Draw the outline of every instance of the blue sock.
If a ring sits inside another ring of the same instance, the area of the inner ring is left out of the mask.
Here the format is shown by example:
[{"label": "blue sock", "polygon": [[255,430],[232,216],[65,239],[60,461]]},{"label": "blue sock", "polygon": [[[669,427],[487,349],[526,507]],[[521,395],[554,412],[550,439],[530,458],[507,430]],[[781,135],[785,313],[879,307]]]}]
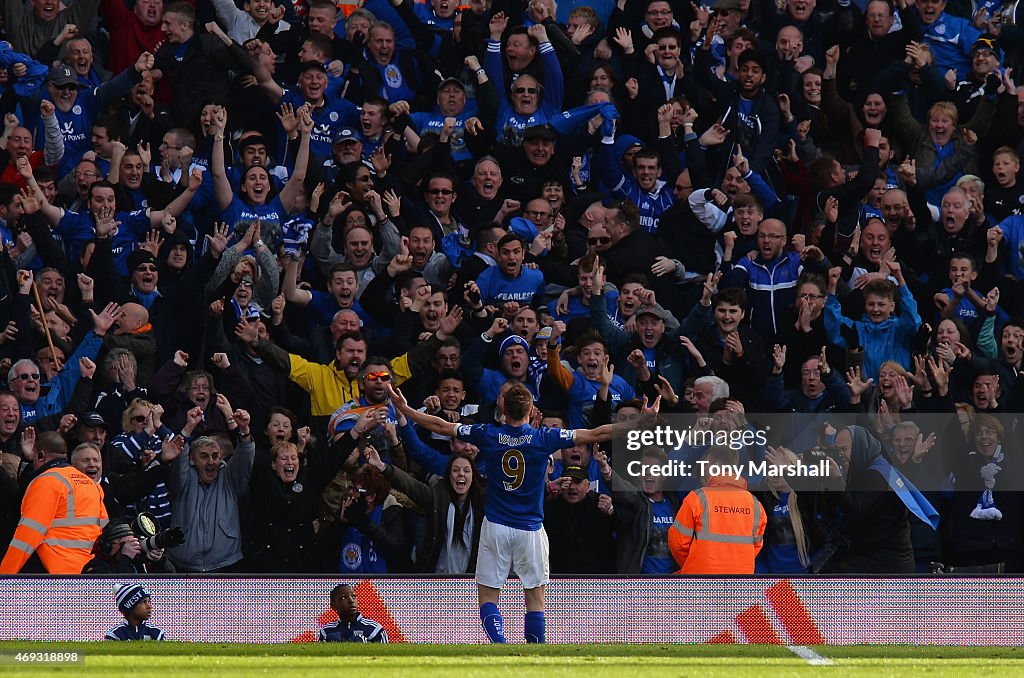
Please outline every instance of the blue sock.
[{"label": "blue sock", "polygon": [[485,631],[492,643],[506,643],[506,639],[504,634],[503,619],[497,605],[493,603],[486,603],[480,606],[480,618]]},{"label": "blue sock", "polygon": [[525,638],[527,643],[545,643],[545,617],[543,611],[528,611],[525,616],[524,629]]}]

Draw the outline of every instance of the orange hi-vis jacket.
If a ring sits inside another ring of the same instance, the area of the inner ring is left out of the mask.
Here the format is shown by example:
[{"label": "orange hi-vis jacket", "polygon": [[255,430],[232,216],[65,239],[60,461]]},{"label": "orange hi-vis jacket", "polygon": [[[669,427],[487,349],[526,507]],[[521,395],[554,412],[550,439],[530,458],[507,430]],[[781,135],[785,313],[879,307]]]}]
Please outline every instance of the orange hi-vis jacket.
[{"label": "orange hi-vis jacket", "polygon": [[684,500],[678,512],[674,523],[668,534],[669,550],[681,568],[678,574],[753,574],[755,565],[755,559],[761,548],[766,524],[766,514],[760,503],[746,488],[746,480],[726,477],[712,477],[706,487],[692,491]]},{"label": "orange hi-vis jacket", "polygon": [[52,574],[80,574],[84,566],[92,557],[92,548],[108,519],[103,492],[98,483],[71,466],[55,466],[44,471],[29,484],[22,502],[21,517],[14,536],[0,566],[0,574],[14,574],[19,572],[33,552],[37,551],[46,571]]}]

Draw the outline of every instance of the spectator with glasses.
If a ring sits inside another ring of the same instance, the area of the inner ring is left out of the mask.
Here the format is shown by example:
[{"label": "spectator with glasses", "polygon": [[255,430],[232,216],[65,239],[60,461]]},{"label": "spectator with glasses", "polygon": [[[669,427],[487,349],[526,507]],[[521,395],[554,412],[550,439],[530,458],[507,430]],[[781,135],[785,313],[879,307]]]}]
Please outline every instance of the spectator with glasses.
[{"label": "spectator with glasses", "polygon": [[[108,460],[110,469],[119,474],[144,471],[158,464],[155,460],[160,453],[164,440],[174,432],[162,422],[163,407],[137,397],[124,409],[120,424],[122,431],[109,442],[112,452]],[[162,479],[149,493],[123,509],[133,517],[143,511],[151,512],[161,523],[164,528],[168,527],[171,515],[170,497],[166,483]],[[190,435],[192,429],[186,429]]]},{"label": "spectator with glasses", "polygon": [[812,271],[827,271],[828,263],[820,249],[815,246],[805,245],[804,237],[798,236],[793,239],[794,249],[786,253],[787,229],[784,223],[776,219],[765,219],[758,227],[758,243],[757,256],[753,259],[746,257],[731,265],[724,263],[721,287],[747,288],[750,301],[750,326],[761,336],[770,340],[779,333],[783,310],[794,303],[796,282],[806,267]]},{"label": "spectator with glasses", "polygon": [[562,111],[564,84],[563,76],[558,58],[543,25],[533,24],[524,37],[521,30],[509,36],[508,45],[523,38],[540,53],[544,69],[544,84],[531,74],[524,73],[515,78],[508,90],[500,84],[507,82],[505,61],[501,59],[501,39],[508,21],[504,14],[500,12],[490,19],[490,38],[483,64],[488,77],[495,82],[500,93],[496,127],[499,141],[517,147],[523,144],[526,128],[544,124]]},{"label": "spectator with glasses", "polygon": [[[99,314],[89,309],[93,322],[93,327],[78,345],[75,351],[50,382],[48,391],[43,394],[42,375],[36,363],[28,359],[19,360],[12,365],[7,376],[8,385],[19,403],[22,423],[32,424],[41,429],[56,428],[61,415],[72,401],[83,374],[82,369],[89,365],[95,371],[95,365],[91,362],[98,354],[104,338],[119,316],[117,304],[110,304]],[[91,379],[87,391],[79,398],[77,410],[84,411],[88,405],[88,393],[91,389]],[[27,296],[31,288],[23,284],[19,290],[20,294]],[[26,276],[30,283],[32,276]]]}]

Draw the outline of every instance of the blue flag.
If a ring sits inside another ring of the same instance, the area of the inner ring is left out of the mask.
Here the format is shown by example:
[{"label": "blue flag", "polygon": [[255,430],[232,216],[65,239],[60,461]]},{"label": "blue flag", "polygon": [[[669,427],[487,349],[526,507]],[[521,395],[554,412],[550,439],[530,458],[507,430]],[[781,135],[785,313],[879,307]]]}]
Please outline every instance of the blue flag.
[{"label": "blue flag", "polygon": [[19,97],[31,97],[44,83],[49,71],[48,67],[25,54],[14,51],[11,44],[5,41],[0,41],[0,65],[8,69],[9,73],[12,66],[16,64],[24,64],[27,68],[27,74],[14,80],[14,88]]},{"label": "blue flag", "polygon": [[888,484],[907,507],[910,512],[923,522],[931,526],[933,530],[937,530],[939,526],[939,514],[923,494],[897,469],[879,455],[868,468],[878,471],[886,480]]},{"label": "blue flag", "polygon": [[578,107],[565,111],[549,120],[549,124],[561,135],[573,134],[583,128],[587,122],[597,115],[601,115],[604,119],[600,132],[605,136],[610,136],[613,132],[612,121],[619,118],[618,112],[613,103],[603,102]]}]

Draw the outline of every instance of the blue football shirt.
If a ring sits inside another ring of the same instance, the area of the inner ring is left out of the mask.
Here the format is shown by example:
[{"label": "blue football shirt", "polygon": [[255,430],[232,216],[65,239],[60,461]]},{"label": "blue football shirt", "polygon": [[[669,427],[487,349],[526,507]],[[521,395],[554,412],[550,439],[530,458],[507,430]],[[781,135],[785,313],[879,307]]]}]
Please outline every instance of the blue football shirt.
[{"label": "blue football shirt", "polygon": [[457,428],[457,437],[478,447],[488,469],[485,517],[491,522],[522,530],[535,531],[542,528],[546,473],[549,455],[555,451],[573,447],[575,443],[575,431],[570,429],[534,428],[526,424],[519,426],[479,424],[475,425],[462,425]]}]

